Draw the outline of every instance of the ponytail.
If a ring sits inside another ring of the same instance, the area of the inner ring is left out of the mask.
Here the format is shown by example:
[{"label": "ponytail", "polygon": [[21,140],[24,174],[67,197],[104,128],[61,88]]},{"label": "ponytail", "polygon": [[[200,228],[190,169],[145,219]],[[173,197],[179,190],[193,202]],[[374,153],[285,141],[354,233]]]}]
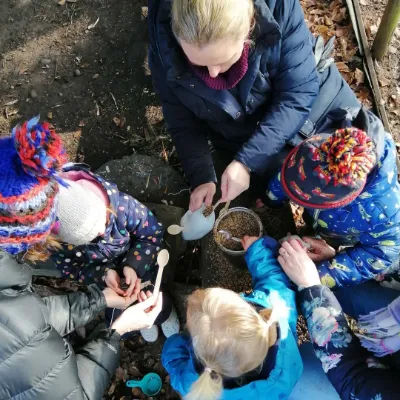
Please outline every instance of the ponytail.
[{"label": "ponytail", "polygon": [[214,371],[209,368],[205,368],[204,372],[200,376],[198,380],[194,382],[192,386],[190,391],[185,398],[185,400],[216,400],[220,398],[222,393],[223,389],[222,377]]}]

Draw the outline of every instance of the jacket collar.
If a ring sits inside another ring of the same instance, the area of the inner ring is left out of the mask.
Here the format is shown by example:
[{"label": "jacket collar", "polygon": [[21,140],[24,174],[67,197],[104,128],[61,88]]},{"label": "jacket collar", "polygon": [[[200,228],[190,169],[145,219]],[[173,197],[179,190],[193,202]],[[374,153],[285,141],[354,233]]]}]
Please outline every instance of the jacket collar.
[{"label": "jacket collar", "polygon": [[[167,80],[173,80],[184,78],[192,78],[194,75],[188,65],[185,56],[173,34],[171,26],[171,0],[161,0],[159,4],[159,9],[153,22],[156,34],[157,47],[161,61],[167,72]],[[265,0],[254,0],[256,20],[255,28],[252,34],[252,38],[255,43],[255,52],[261,53],[268,47],[274,46],[281,38],[281,33],[280,28]]]}]

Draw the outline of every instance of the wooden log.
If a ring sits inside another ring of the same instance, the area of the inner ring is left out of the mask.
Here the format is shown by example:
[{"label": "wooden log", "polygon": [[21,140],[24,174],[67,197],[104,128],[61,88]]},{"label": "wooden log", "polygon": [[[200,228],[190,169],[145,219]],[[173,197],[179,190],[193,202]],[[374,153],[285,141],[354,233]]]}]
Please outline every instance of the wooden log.
[{"label": "wooden log", "polygon": [[379,61],[385,56],[392,38],[395,30],[397,26],[400,21],[400,0],[388,0],[380,25],[378,29],[377,34],[374,40],[371,51],[374,58]]}]

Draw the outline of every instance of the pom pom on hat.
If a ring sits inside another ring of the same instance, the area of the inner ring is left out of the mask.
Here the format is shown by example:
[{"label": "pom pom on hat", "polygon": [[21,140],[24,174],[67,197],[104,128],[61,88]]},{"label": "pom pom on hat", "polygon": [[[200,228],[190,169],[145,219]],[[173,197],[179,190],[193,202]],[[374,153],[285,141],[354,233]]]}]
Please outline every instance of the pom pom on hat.
[{"label": "pom pom on hat", "polygon": [[45,177],[49,177],[55,174],[60,167],[68,160],[63,147],[61,139],[50,126],[47,122],[39,124],[39,115],[26,122],[22,126],[18,125],[12,130],[12,134],[14,145],[23,165],[25,172],[33,176]]},{"label": "pom pom on hat", "polygon": [[327,169],[333,177],[336,184],[341,183],[351,185],[358,180],[363,180],[374,166],[376,161],[374,150],[374,145],[370,137],[367,136],[365,132],[357,128],[352,127],[338,130],[323,143],[320,148],[326,154]]},{"label": "pom pom on hat", "polygon": [[39,124],[39,118],[37,117],[13,129],[11,137],[1,138],[0,143],[0,249],[4,250],[11,254],[16,254],[26,251],[34,244],[44,242],[50,233],[56,219],[56,197],[59,190],[59,182],[62,183],[57,173],[67,159],[60,138],[47,123]]}]

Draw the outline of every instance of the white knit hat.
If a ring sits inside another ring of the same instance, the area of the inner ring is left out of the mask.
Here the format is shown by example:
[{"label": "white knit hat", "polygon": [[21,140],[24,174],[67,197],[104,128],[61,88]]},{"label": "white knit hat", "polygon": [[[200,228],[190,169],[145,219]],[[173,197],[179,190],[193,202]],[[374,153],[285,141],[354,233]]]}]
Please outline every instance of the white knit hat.
[{"label": "white knit hat", "polygon": [[58,196],[57,215],[60,225],[58,236],[64,242],[69,244],[78,245],[86,244],[90,242],[98,236],[104,233],[107,219],[107,208],[104,202],[95,194],[86,188],[77,183],[72,181],[68,181],[68,187],[60,186],[60,191]]}]

